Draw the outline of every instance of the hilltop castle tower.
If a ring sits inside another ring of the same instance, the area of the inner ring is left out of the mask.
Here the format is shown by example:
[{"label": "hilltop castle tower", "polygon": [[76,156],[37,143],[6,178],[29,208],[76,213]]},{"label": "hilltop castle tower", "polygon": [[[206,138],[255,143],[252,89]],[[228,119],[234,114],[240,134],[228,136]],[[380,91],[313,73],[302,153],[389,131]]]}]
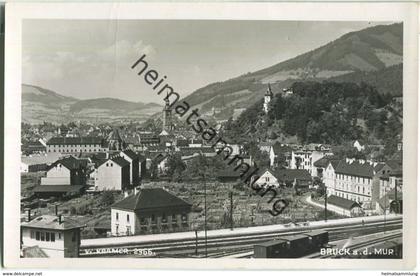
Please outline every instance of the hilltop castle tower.
[{"label": "hilltop castle tower", "polygon": [[267,115],[269,108],[269,104],[271,101],[273,97],[273,93],[271,89],[271,85],[269,84],[268,83],[268,88],[265,93],[264,97],[264,101],[263,108],[264,111]]}]

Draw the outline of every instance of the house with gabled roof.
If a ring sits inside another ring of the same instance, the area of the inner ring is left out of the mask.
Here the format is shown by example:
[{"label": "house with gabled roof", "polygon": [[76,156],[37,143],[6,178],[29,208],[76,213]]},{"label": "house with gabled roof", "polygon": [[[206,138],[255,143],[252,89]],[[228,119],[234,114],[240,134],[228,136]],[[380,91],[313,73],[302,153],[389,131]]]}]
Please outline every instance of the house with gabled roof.
[{"label": "house with gabled roof", "polygon": [[45,196],[59,196],[67,194],[76,194],[82,192],[85,187],[86,183],[87,161],[85,160],[78,159],[72,156],[67,157],[56,161],[48,167],[45,177],[42,177],[40,185],[35,187],[34,190],[35,195],[42,197]]},{"label": "house with gabled roof", "polygon": [[144,234],[147,233],[154,233],[171,232],[185,230],[189,230],[189,216],[192,205],[180,198],[161,188],[141,189],[136,188],[132,194],[111,206],[111,234],[115,236]]},{"label": "house with gabled roof", "polygon": [[104,159],[98,161],[94,176],[95,190],[99,191],[110,190],[124,190],[129,189],[133,186],[130,185],[130,162],[121,157],[115,157],[111,159]]},{"label": "house with gabled roof", "polygon": [[[292,150],[289,146],[283,145],[278,142],[271,146],[269,153],[270,163],[270,167],[282,167],[284,166],[289,167],[290,165]],[[280,159],[283,159],[284,156],[284,162],[280,162]]]}]

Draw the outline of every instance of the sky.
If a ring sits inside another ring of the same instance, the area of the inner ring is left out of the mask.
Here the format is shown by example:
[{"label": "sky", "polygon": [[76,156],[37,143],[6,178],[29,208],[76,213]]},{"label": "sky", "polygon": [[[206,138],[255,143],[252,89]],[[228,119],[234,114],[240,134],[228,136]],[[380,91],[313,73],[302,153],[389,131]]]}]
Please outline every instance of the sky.
[{"label": "sky", "polygon": [[61,20],[30,19],[23,22],[22,53],[22,73],[23,83],[41,86],[63,95],[83,99],[110,97],[137,102],[151,102],[162,103],[162,97],[153,92],[150,86],[130,68],[138,58],[145,54],[150,68],[156,70],[160,76],[167,75],[166,81],[181,95],[185,96],[210,83],[222,81],[250,72],[265,68],[319,47],[349,32],[358,30],[379,24],[370,22],[251,21],[218,20]]}]

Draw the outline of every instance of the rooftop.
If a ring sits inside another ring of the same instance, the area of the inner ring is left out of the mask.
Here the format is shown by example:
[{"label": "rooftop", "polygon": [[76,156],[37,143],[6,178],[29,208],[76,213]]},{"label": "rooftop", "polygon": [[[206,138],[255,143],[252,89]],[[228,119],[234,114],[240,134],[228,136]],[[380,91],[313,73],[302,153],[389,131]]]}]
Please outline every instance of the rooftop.
[{"label": "rooftop", "polygon": [[58,216],[48,215],[43,215],[38,217],[37,217],[28,222],[22,222],[21,225],[22,227],[35,228],[45,229],[64,230],[74,229],[78,228],[82,228],[86,226],[87,225],[82,224],[75,220],[71,219],[67,217],[62,217],[62,221],[60,224]]},{"label": "rooftop", "polygon": [[343,208],[343,209],[350,210],[355,207],[360,207],[360,206],[357,202],[344,198],[333,195],[330,195],[327,200],[328,204],[330,204]]},{"label": "rooftop", "polygon": [[172,194],[161,188],[151,188],[149,189],[142,189],[136,194],[131,195],[116,203],[112,205],[112,208],[122,209],[136,211],[146,210],[158,208],[171,208],[178,207],[191,208],[191,204]]},{"label": "rooftop", "polygon": [[81,145],[98,144],[102,144],[104,140],[100,137],[52,137],[47,143],[47,145]]}]

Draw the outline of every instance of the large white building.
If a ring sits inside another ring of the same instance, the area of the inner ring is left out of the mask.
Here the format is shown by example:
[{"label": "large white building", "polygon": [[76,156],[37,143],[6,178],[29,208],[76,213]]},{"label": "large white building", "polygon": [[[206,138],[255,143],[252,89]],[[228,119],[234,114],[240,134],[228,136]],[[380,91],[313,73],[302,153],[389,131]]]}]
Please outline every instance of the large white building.
[{"label": "large white building", "polygon": [[64,153],[87,152],[103,152],[108,150],[106,142],[103,138],[97,137],[52,137],[46,144],[48,153]]}]

